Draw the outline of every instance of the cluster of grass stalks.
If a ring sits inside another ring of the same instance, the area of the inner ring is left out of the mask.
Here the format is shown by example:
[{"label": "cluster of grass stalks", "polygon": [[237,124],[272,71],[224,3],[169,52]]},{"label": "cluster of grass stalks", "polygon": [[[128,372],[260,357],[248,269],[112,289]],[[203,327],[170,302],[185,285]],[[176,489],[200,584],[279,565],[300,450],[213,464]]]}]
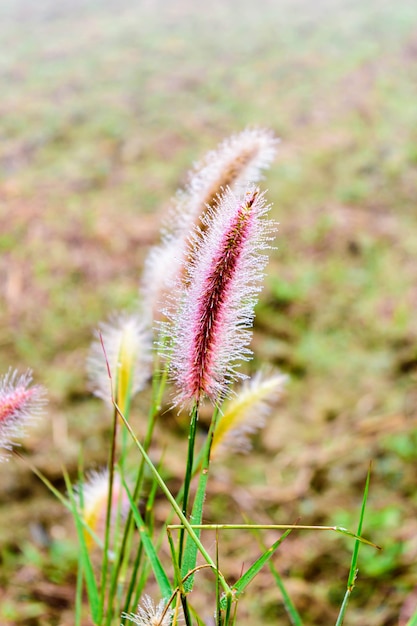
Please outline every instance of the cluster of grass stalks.
[{"label": "cluster of grass stalks", "polygon": [[[178,192],[163,232],[162,243],[150,253],[141,289],[141,312],[120,314],[101,326],[92,345],[88,365],[91,389],[114,409],[107,467],[99,471],[85,471],[86,458],[79,466],[79,482],[74,486],[64,471],[67,494],[63,495],[35,465],[32,470],[73,516],[79,544],[74,623],[81,626],[86,609],[95,626],[109,626],[130,621],[143,626],[166,626],[184,621],[187,626],[209,624],[228,626],[239,623],[238,603],[261,569],[269,566],[272,584],[293,625],[304,623],[272,558],[291,532],[305,529],[334,531],[352,539],[353,550],[346,591],[335,626],[341,626],[355,582],[360,543],[374,545],[361,536],[369,485],[368,475],[356,533],[339,526],[310,526],[291,524],[228,523],[227,514],[211,523],[202,523],[211,463],[222,452],[228,456],[249,448],[248,436],[262,426],[273,402],[279,398],[286,379],[278,372],[260,372],[247,384],[237,383],[249,377],[240,368],[252,355],[248,347],[256,302],[267,258],[263,251],[269,248],[277,225],[266,216],[270,208],[259,188],[253,185],[273,158],[277,141],[270,132],[251,128],[226,141],[193,168],[184,191]],[[12,448],[15,433],[31,415],[38,414],[45,397],[42,388],[31,385],[31,377],[7,374],[2,381],[0,403],[1,445],[6,451]],[[162,419],[167,395],[180,414],[188,415],[188,446],[179,487],[174,492],[165,478],[164,454],[151,454],[156,423]],[[232,582],[223,571],[219,537],[224,533],[249,533],[259,546],[259,556]],[[145,436],[141,440],[136,434],[130,416],[133,397],[145,388],[150,379],[152,390]],[[196,608],[193,597],[201,595],[199,582],[202,571],[210,570],[212,585],[203,610]],[[202,410],[211,413],[205,440],[197,441],[197,424]],[[154,504],[160,493],[169,504],[163,524],[156,520]],[[262,530],[277,535],[272,544],[266,547]],[[215,534],[207,547],[201,531]],[[151,600],[150,592],[158,594],[158,601]]]}]

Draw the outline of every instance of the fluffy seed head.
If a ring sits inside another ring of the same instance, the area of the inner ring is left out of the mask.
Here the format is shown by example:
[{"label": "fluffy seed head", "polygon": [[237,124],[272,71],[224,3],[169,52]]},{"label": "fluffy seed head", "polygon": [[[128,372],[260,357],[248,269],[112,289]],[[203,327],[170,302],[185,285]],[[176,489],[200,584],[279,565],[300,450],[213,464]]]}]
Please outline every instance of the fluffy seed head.
[{"label": "fluffy seed head", "polygon": [[[91,471],[88,475],[86,481],[74,487],[74,492],[84,521],[100,540],[104,540],[108,496],[109,492],[109,472],[107,468],[99,471]],[[119,513],[123,516],[127,513],[129,505],[128,497],[123,488],[120,476],[116,473],[113,480],[112,497],[112,511],[111,520],[112,526],[116,526],[116,520]],[[91,534],[86,533],[86,542],[89,549],[93,546]]]},{"label": "fluffy seed head", "polygon": [[216,202],[217,198],[227,187],[239,192],[250,183],[257,183],[262,177],[262,171],[269,167],[275,157],[278,140],[270,130],[258,128],[249,128],[228,138],[221,143],[216,150],[210,151],[201,162],[197,163],[189,176],[188,184],[185,191],[178,194],[178,209],[182,218],[186,223],[185,227],[188,231],[191,224],[205,212],[207,206],[211,206]]},{"label": "fluffy seed head", "polygon": [[166,601],[162,600],[156,605],[148,595],[145,595],[142,601],[142,605],[138,605],[138,610],[136,614],[128,614],[124,613],[122,617],[127,618],[138,626],[170,626],[174,613],[174,609],[167,608]]},{"label": "fluffy seed head", "polygon": [[156,316],[160,317],[159,307],[179,276],[185,274],[184,265],[193,253],[189,240],[189,233],[197,226],[204,231],[205,225],[204,216],[209,206],[213,206],[227,187],[238,192],[249,183],[256,183],[261,179],[263,170],[269,167],[276,154],[278,140],[269,129],[249,128],[223,141],[216,150],[210,151],[201,162],[197,163],[189,175],[185,189],[178,192],[173,207],[163,228],[163,242],[151,250],[145,264],[145,269],[141,289],[145,300]]},{"label": "fluffy seed head", "polygon": [[36,385],[31,386],[32,380],[32,374],[29,369],[25,374],[19,376],[18,372],[10,369],[4,376],[0,377],[0,460],[5,456],[1,454],[6,450],[10,450],[14,444],[14,439],[21,434],[26,423],[40,415],[46,402],[46,391],[42,386]]},{"label": "fluffy seed head", "polygon": [[112,377],[112,395],[123,413],[127,410],[130,398],[144,387],[150,373],[152,339],[150,330],[146,322],[133,315],[121,315],[112,319],[107,323],[101,324],[95,340],[92,344],[87,362],[87,370],[91,388],[95,394],[110,404],[112,399],[107,366],[100,337],[100,332],[102,338]]},{"label": "fluffy seed head", "polygon": [[205,220],[206,231],[196,230],[193,240],[195,254],[188,264],[186,282],[178,281],[178,286],[173,296],[173,301],[180,304],[172,315],[169,308],[166,313],[170,320],[164,327],[165,335],[171,339],[168,348],[172,376],[178,387],[177,403],[183,403],[193,399],[198,401],[204,394],[216,402],[224,396],[230,381],[243,376],[237,370],[242,360],[247,360],[252,353],[247,347],[250,340],[255,307],[267,257],[259,252],[269,247],[274,223],[264,217],[269,209],[257,187],[249,187],[245,193],[237,197],[230,189],[219,199],[216,208],[208,210]]},{"label": "fluffy seed head", "polygon": [[155,246],[151,249],[146,259],[141,289],[143,299],[152,313],[153,319],[160,319],[162,315],[161,310],[169,292],[180,273],[180,269],[184,258],[184,248],[186,240],[183,234],[176,237],[170,235],[165,237],[164,241],[161,245]]},{"label": "fluffy seed head", "polygon": [[226,401],[214,435],[211,451],[213,456],[222,451],[231,450],[242,452],[248,452],[251,448],[249,436],[264,426],[266,419],[270,413],[273,405],[280,397],[287,377],[278,372],[267,375],[259,371],[251,380],[244,383],[239,391],[237,391],[236,396]]}]

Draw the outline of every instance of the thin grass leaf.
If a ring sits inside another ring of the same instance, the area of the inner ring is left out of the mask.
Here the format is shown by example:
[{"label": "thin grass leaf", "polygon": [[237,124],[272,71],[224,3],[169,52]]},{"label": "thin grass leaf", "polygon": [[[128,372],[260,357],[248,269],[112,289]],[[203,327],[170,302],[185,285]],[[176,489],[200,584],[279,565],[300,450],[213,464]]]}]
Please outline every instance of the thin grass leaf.
[{"label": "thin grass leaf", "polygon": [[[343,527],[335,526],[304,525],[298,524],[214,524],[189,524],[190,528],[196,530],[202,529],[213,530],[237,530],[241,529],[246,530],[263,530],[305,530],[328,531],[333,531],[355,539],[362,543],[369,545],[379,550],[381,549],[379,546],[372,542]],[[172,530],[181,529],[182,524],[169,524],[168,527]]]},{"label": "thin grass leaf", "polygon": [[[123,612],[128,614],[133,603],[131,601],[134,593],[136,594],[138,590],[138,586],[139,586],[142,591],[144,585],[138,585],[137,580],[137,578],[139,571],[145,576],[145,583],[149,573],[148,568],[144,567],[141,568],[143,553],[143,544],[141,543],[136,554],[132,569],[130,576],[129,586],[126,594]],[[143,593],[139,593],[132,606],[137,606],[139,603],[139,599],[142,594]]]},{"label": "thin grass leaf", "polygon": [[[123,575],[121,571],[125,572],[128,566],[131,551],[134,526],[132,511],[129,509],[126,521],[124,527],[123,534],[120,546],[113,569],[109,596],[113,597],[119,580]],[[148,449],[151,441],[157,413],[159,406],[153,401],[149,410],[147,430],[144,442],[144,450]],[[145,461],[142,456],[140,463],[133,492],[133,498],[136,502],[141,492],[145,467]],[[134,578],[131,578],[125,606],[125,613],[129,612],[132,590],[135,583]],[[157,371],[153,380],[153,396],[157,393],[160,388],[161,374]],[[140,558],[138,554],[135,560],[134,571],[139,566]],[[128,435],[127,431],[123,429],[123,434]],[[154,383],[157,378],[158,383]],[[134,603],[137,605],[138,601]]]},{"label": "thin grass leaf", "polygon": [[[101,603],[104,607],[105,601],[106,591],[108,587],[107,583],[109,571],[108,563],[109,559],[111,524],[111,516],[113,500],[114,477],[116,453],[116,446],[118,427],[118,418],[116,409],[114,410],[113,423],[111,437],[111,445],[109,457],[109,476],[107,500],[105,524],[104,543],[104,547],[101,571]],[[112,589],[111,586],[109,590],[108,603],[109,607],[113,606],[113,600]],[[109,617],[111,614],[111,610],[109,610],[107,624],[110,625]]]},{"label": "thin grass leaf", "polygon": [[[369,491],[369,486],[372,466],[370,465],[367,476],[364,492],[359,522],[358,524],[357,535],[361,536],[364,518]],[[348,581],[348,587],[353,586],[356,578],[358,555],[359,554],[360,542],[357,540],[355,543],[352,558]]]},{"label": "thin grass leaf", "polygon": [[[236,599],[244,592],[246,588],[273,555],[276,550],[279,546],[292,531],[294,529],[290,528],[263,554],[258,558],[241,578],[233,585],[232,590],[233,598]],[[221,605],[222,609],[226,607],[226,604],[223,598]]]},{"label": "thin grass leaf", "polygon": [[287,591],[283,581],[274,564],[270,560],[268,565],[274,579],[281,593],[283,600],[284,607],[291,622],[295,626],[303,626],[302,620]]},{"label": "thin grass leaf", "polygon": [[47,488],[63,505],[73,516],[79,541],[81,550],[79,564],[82,569],[80,576],[82,581],[83,573],[85,577],[87,589],[87,593],[91,609],[92,617],[95,624],[99,624],[102,608],[99,598],[98,589],[87,546],[84,532],[87,531],[99,546],[101,541],[80,516],[76,505],[73,488],[67,472],[64,468],[62,472],[70,499],[64,497],[43,474],[30,461],[14,450],[13,453],[26,464],[30,468],[34,475],[38,477]]},{"label": "thin grass leaf", "polygon": [[83,582],[83,578],[81,562],[79,559],[78,563],[76,583],[75,604],[75,626],[81,626],[82,620],[82,602]]},{"label": "thin grass leaf", "polygon": [[[217,571],[216,574],[216,626],[221,626],[221,618],[220,601],[221,597],[220,590],[220,586]],[[216,533],[216,565],[219,570],[219,535],[217,531]]]},{"label": "thin grass leaf", "polygon": [[[68,511],[69,513],[73,514],[74,510],[72,501],[67,498],[57,490],[51,482],[44,476],[42,472],[35,467],[30,461],[14,450],[13,453],[25,463],[30,468],[34,475],[36,475],[46,487],[59,501]],[[85,521],[82,517],[79,517],[79,522],[82,526],[85,532],[89,534],[92,539],[99,547],[103,548],[103,543],[97,535]],[[83,495],[81,490],[79,494],[81,508],[83,505]],[[65,477],[66,471],[63,467],[62,472]],[[74,491],[71,484],[72,493],[74,496]],[[79,478],[81,475],[79,471]]]},{"label": "thin grass leaf", "polygon": [[[284,607],[291,622],[294,626],[303,626],[301,617],[298,612],[289,595],[284,584],[284,583],[273,562],[270,560],[268,563],[269,568],[279,590],[280,590],[283,600]],[[255,530],[253,531],[257,538],[260,546],[265,551],[265,546],[260,537],[259,531]]]},{"label": "thin grass leaf", "polygon": [[[134,596],[131,596],[131,590],[129,585],[128,593],[126,597],[125,612],[128,612],[130,610],[130,606],[137,606],[144,592],[145,586],[147,581],[149,577],[150,570],[150,566],[143,561],[143,556],[144,552],[142,544],[140,545],[138,551],[135,561],[134,565],[133,574],[137,567],[139,572],[139,565],[141,564],[139,580],[136,582],[134,590],[135,590]],[[133,586],[132,591],[133,593]]]},{"label": "thin grass leaf", "polygon": [[335,626],[342,626],[346,612],[347,608],[350,598],[352,592],[352,588],[347,588],[344,597],[337,620]]},{"label": "thin grass leaf", "polygon": [[190,613],[195,619],[197,623],[197,626],[206,626],[206,625],[205,621],[201,618],[194,607],[189,607],[190,609]]},{"label": "thin grass leaf", "polygon": [[62,495],[46,477],[43,473],[36,468],[29,460],[17,451],[13,449],[13,454],[27,465],[30,469],[34,475],[36,475],[47,488],[63,505],[70,513],[73,510],[71,504],[66,497]]},{"label": "thin grass leaf", "polygon": [[[354,545],[349,573],[348,577],[347,588],[335,626],[342,626],[351,594],[354,588],[358,571],[357,566],[360,544],[361,542],[357,539]],[[365,486],[357,532],[358,538],[361,535],[369,490],[370,478],[372,466],[370,463]]]},{"label": "thin grass leaf", "polygon": [[70,499],[76,529],[79,542],[80,552],[79,561],[86,584],[87,593],[92,617],[94,624],[98,625],[102,622],[103,606],[100,599],[100,595],[96,580],[85,537],[84,530],[84,526],[80,517],[71,483],[67,472],[63,472],[65,482]]},{"label": "thin grass leaf", "polygon": [[165,598],[170,596],[172,592],[172,588],[167,575],[154,548],[152,540],[148,533],[143,519],[128,489],[127,485],[123,480],[123,484],[129,499],[131,508],[136,525],[138,529],[143,547],[151,564],[152,569],[161,592],[161,597]]},{"label": "thin grass leaf", "polygon": [[[133,605],[137,606],[149,574],[149,568],[147,564],[143,562],[143,546],[141,542],[137,551],[131,572],[128,590],[126,595],[124,613],[128,613],[132,604],[132,598],[134,597]],[[153,522],[152,516],[153,507],[158,485],[153,478],[151,489],[146,506],[145,523],[152,534]],[[138,486],[136,484],[133,494],[133,499],[137,502]],[[140,576],[139,584],[137,581],[138,576]],[[130,560],[126,557],[126,564]],[[131,546],[131,540],[127,545]],[[154,547],[157,547],[158,543],[157,541]],[[130,555],[130,547],[129,552]]]},{"label": "thin grass leaf", "polygon": [[181,578],[181,572],[178,563],[177,553],[175,545],[173,540],[172,533],[168,527],[166,530],[170,549],[171,553],[171,557],[172,563],[174,570],[175,582],[178,588],[181,588],[182,581]]}]

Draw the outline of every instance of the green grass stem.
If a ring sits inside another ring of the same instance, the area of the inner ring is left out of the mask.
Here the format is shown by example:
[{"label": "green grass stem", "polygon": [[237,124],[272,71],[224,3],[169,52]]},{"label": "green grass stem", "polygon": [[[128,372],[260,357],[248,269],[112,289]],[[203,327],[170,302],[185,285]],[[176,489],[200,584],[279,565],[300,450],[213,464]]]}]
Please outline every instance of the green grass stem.
[{"label": "green grass stem", "polygon": [[[351,537],[359,542],[373,547],[379,550],[382,548],[369,540],[354,533],[345,528],[337,526],[308,525],[288,524],[189,524],[190,528],[197,530],[254,530],[307,530],[332,531]],[[177,530],[181,528],[182,524],[169,524],[168,528],[172,530]]]},{"label": "green grass stem", "polygon": [[[157,482],[161,490],[164,494],[171,505],[172,508],[182,523],[176,527],[180,529],[183,526],[194,540],[196,543],[201,554],[208,564],[212,566],[214,570],[217,570],[216,566],[208,553],[197,536],[194,530],[184,514],[181,508],[178,504],[175,498],[171,493],[159,473],[141,444],[134,433],[130,425],[126,420],[116,404],[116,407],[120,417],[128,430],[135,444],[144,458],[146,463]],[[223,575],[219,572],[220,581],[224,591],[227,594],[231,593],[230,587],[227,583]]]},{"label": "green grass stem", "polygon": [[347,588],[335,626],[342,626],[350,598],[355,585],[358,571],[357,567],[360,544],[360,537],[362,530],[367,501],[368,497],[372,464],[370,464],[367,475],[364,491],[360,515],[357,532],[357,537],[354,546],[351,562],[348,578]]},{"label": "green grass stem", "polygon": [[[191,518],[193,525],[201,523],[203,515],[203,510],[209,473],[211,447],[219,413],[217,406],[214,410],[209,430],[203,450],[200,474],[192,511]],[[194,541],[188,535],[186,543],[186,547],[183,561],[181,571],[183,577],[191,570],[195,568],[197,557],[197,547]],[[194,577],[190,577],[185,588],[187,592],[192,591]],[[195,534],[200,538],[200,533],[198,529]]]},{"label": "green grass stem", "polygon": [[[193,472],[195,442],[199,408],[198,402],[195,402],[191,410],[188,440],[188,444],[187,461],[184,482],[182,504],[182,511],[184,516],[187,517],[188,511],[188,502],[190,493],[190,489]],[[183,527],[180,531],[178,557],[179,566],[182,566],[184,543],[184,530]]]}]

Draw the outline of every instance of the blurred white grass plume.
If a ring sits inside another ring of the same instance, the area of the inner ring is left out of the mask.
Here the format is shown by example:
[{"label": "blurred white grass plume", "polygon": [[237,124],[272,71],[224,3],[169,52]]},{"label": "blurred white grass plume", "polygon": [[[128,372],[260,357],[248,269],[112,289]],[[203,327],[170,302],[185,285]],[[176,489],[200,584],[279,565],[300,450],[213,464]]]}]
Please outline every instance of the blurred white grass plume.
[{"label": "blurred white grass plume", "polygon": [[127,618],[138,626],[170,626],[174,613],[174,609],[167,608],[165,600],[162,600],[156,605],[148,595],[145,595],[142,601],[142,605],[138,606],[137,613],[133,614],[134,613],[128,614],[124,613],[122,617]]},{"label": "blurred white grass plume", "polygon": [[[128,400],[144,388],[151,374],[152,352],[152,337],[150,321],[146,318],[141,319],[138,315],[122,314],[111,318],[108,322],[102,323],[96,333],[96,338],[92,343],[87,361],[87,370],[90,387],[94,394],[110,405],[112,401],[112,394],[114,399],[123,413],[128,409]],[[106,356],[112,377],[112,393],[110,386]],[[105,354],[103,349],[104,344]]]},{"label": "blurred white grass plume", "polygon": [[23,434],[24,428],[28,423],[42,414],[46,401],[46,391],[41,385],[32,385],[32,372],[28,369],[25,374],[20,375],[16,370],[9,369],[7,373],[0,378],[0,461],[7,457],[7,451],[10,451],[16,443],[15,439]]},{"label": "blurred white grass plume", "polygon": [[274,404],[280,399],[288,377],[278,372],[267,373],[259,371],[250,380],[245,382],[232,398],[226,401],[222,408],[222,412],[215,431],[211,450],[214,457],[223,452],[234,451],[245,453],[251,451],[251,443],[249,437],[257,431],[265,426],[266,420],[272,411]]},{"label": "blurred white grass plume", "polygon": [[[93,470],[88,473],[85,482],[80,483],[74,487],[74,495],[83,520],[100,541],[104,541],[106,519],[107,505],[109,490],[109,472],[107,468],[100,470]],[[113,480],[111,512],[111,523],[113,527],[120,514],[124,517],[127,515],[129,508],[129,502],[128,497],[122,485],[120,476],[116,471]],[[87,546],[90,549],[94,543],[92,537],[88,532],[85,534]]]}]

